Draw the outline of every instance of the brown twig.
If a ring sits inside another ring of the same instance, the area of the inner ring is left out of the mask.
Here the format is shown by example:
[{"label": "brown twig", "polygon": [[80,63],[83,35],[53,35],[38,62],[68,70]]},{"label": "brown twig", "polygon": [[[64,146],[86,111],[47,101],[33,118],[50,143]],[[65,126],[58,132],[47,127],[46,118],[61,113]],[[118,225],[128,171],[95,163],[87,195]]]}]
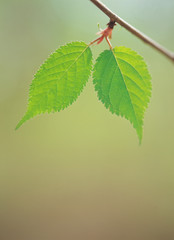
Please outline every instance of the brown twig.
[{"label": "brown twig", "polygon": [[102,11],[109,17],[111,21],[115,21],[116,22],[133,34],[139,38],[143,41],[151,46],[167,57],[174,62],[174,53],[168,50],[141,32],[132,26],[115,14],[101,2],[98,0],[89,0],[92,2]]}]

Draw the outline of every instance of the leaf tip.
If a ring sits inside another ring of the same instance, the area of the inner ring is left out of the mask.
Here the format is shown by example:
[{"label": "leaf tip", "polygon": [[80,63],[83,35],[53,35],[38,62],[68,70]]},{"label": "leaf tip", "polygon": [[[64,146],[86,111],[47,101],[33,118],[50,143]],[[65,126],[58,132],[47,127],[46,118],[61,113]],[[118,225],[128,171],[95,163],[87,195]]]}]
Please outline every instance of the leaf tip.
[{"label": "leaf tip", "polygon": [[143,145],[142,144],[142,137],[139,137],[139,146]]},{"label": "leaf tip", "polygon": [[19,120],[19,123],[16,125],[15,130],[18,130],[24,122],[23,117],[20,122]]},{"label": "leaf tip", "polygon": [[22,119],[21,119],[17,125],[16,124],[15,130],[17,130],[22,126],[24,122],[28,120],[30,117],[28,113],[26,113]]}]

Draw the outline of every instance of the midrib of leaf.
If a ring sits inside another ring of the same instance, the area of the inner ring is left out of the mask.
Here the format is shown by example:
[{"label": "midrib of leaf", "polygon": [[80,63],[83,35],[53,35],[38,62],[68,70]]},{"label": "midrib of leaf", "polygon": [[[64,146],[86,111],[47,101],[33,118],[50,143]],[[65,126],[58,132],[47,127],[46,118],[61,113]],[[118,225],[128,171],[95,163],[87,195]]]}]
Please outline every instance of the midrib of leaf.
[{"label": "midrib of leaf", "polygon": [[[112,84],[113,78],[115,74],[117,69],[118,69],[118,64],[116,69],[115,67],[112,77],[112,78],[109,85],[109,89],[110,89]],[[112,60],[113,57],[112,54],[105,68],[104,67],[104,71],[106,71],[106,69],[109,65],[111,60]],[[105,80],[103,79],[102,79],[103,81]]]},{"label": "midrib of leaf", "polygon": [[[117,66],[114,70],[110,84],[109,88],[111,88],[112,83],[113,79],[113,78],[115,74],[118,69],[119,66],[117,64]],[[109,62],[108,60],[108,64],[109,66]],[[111,56],[110,61],[112,58]]]},{"label": "midrib of leaf", "polygon": [[[136,112],[133,105],[131,97],[129,93],[129,91],[126,84],[125,79],[124,80],[123,74],[120,67],[118,62],[117,59],[116,55],[113,50],[112,48],[111,50],[112,52],[116,63],[120,70],[121,75],[125,86],[126,88],[126,90],[128,94],[131,104],[137,123],[139,129],[140,127],[141,129],[141,125],[139,124],[139,120],[137,118]],[[141,144],[141,138],[139,138],[140,142]],[[127,63],[125,60],[124,61]],[[132,65],[131,66],[134,68]],[[114,73],[115,75],[115,72]]]},{"label": "midrib of leaf", "polygon": [[[78,60],[84,53],[89,47],[89,44],[83,51],[75,60],[67,69],[65,72],[66,74],[69,70]],[[61,80],[63,78],[64,74],[63,74],[59,80]]]},{"label": "midrib of leaf", "polygon": [[[59,80],[60,81],[64,76],[69,71],[73,65],[77,63],[78,60],[84,53],[89,47],[89,44],[82,52],[74,61],[64,72],[61,77],[56,80]],[[27,120],[31,117],[30,114],[31,114],[29,110],[28,110],[24,116],[21,120],[17,125],[15,129],[16,130]],[[39,94],[34,95],[36,96]],[[39,93],[42,94],[44,93]]]},{"label": "midrib of leaf", "polygon": [[[74,61],[67,69],[66,71],[61,71],[65,73],[59,78],[50,80],[45,82],[38,85],[39,86],[46,85],[44,84],[50,82],[54,81],[58,81],[59,79],[59,81],[63,78],[66,73],[67,75],[67,73],[73,65],[77,63],[78,60],[84,53],[89,47],[89,44],[83,51]],[[51,68],[57,67],[63,63],[59,64],[58,64],[53,67],[52,67],[47,70],[53,69]],[[55,73],[47,75],[49,76],[60,73],[61,72],[57,72]],[[65,56],[70,55],[70,53],[66,54],[65,55]],[[75,53],[79,53],[77,52],[72,52],[71,54]],[[66,62],[72,61],[70,60]],[[57,57],[56,61],[58,59]],[[66,63],[65,61],[64,63]]]}]

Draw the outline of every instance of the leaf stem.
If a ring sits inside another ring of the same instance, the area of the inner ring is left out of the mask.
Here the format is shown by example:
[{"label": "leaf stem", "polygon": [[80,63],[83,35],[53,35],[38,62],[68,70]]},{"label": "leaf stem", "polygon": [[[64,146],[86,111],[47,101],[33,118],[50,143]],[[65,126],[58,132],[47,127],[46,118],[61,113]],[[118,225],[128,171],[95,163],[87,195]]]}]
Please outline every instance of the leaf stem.
[{"label": "leaf stem", "polygon": [[138,30],[122,19],[117,15],[114,13],[101,2],[98,0],[89,0],[93,3],[102,11],[109,17],[111,21],[115,21],[116,22],[133,34],[137,37],[139,38],[147,44],[154,48],[164,55],[172,61],[174,62],[174,53],[170,51],[155,41]]},{"label": "leaf stem", "polygon": [[108,37],[105,37],[106,40],[111,50],[113,50],[111,43]]}]

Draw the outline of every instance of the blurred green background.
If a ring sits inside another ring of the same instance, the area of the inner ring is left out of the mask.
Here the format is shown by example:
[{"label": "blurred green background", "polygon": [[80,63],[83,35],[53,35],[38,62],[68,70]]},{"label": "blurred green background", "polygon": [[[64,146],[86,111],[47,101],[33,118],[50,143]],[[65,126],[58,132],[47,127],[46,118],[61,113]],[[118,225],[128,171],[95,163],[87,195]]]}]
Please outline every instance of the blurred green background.
[{"label": "blurred green background", "polygon": [[[144,56],[152,76],[153,91],[150,105],[145,115],[144,134],[142,146],[138,145],[138,139],[135,131],[128,121],[113,115],[98,101],[91,78],[83,92],[76,102],[70,107],[59,113],[41,115],[29,121],[17,131],[13,130],[26,110],[28,95],[28,90],[34,74],[49,54],[61,45],[71,41],[82,40],[88,43],[96,37],[97,23],[104,29],[109,19],[88,0],[29,0],[0,0],[0,116],[1,120],[0,129],[0,240],[7,240],[73,240],[116,240],[174,240],[174,146],[173,142],[174,128],[174,111],[173,107],[174,99],[174,65],[167,59],[119,26],[114,29],[112,42],[112,46],[121,45],[132,48]],[[121,17],[142,31],[168,48],[174,51],[174,0],[163,1],[159,0],[102,0],[105,4]],[[106,42],[92,48],[95,60],[101,51],[108,47]]]}]

